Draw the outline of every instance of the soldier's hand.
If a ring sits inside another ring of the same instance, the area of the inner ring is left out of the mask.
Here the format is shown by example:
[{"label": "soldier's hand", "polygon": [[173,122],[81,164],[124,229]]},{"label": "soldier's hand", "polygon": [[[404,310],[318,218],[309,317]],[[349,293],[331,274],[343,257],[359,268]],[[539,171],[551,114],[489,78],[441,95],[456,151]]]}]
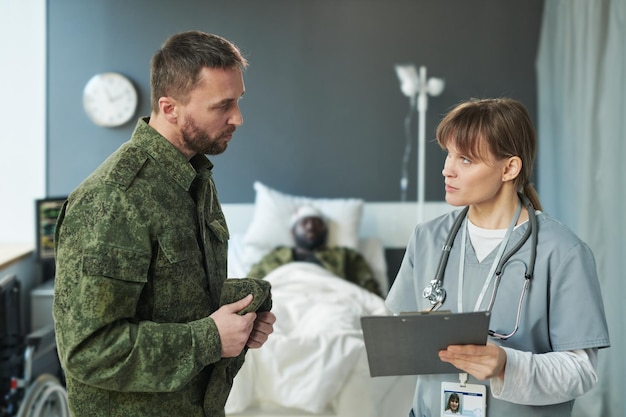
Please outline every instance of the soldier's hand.
[{"label": "soldier's hand", "polygon": [[210,316],[214,321],[217,327],[220,337],[222,349],[222,357],[235,357],[239,355],[247,342],[254,327],[254,323],[257,315],[253,312],[242,315],[237,314],[252,302],[253,296],[249,295],[244,298],[234,303],[224,305],[212,314]]},{"label": "soldier's hand", "polygon": [[267,340],[269,336],[273,331],[273,325],[276,320],[276,316],[270,311],[265,312],[261,312],[257,313],[257,317],[254,323],[253,331],[251,333],[247,345],[250,348],[258,348],[262,346]]}]

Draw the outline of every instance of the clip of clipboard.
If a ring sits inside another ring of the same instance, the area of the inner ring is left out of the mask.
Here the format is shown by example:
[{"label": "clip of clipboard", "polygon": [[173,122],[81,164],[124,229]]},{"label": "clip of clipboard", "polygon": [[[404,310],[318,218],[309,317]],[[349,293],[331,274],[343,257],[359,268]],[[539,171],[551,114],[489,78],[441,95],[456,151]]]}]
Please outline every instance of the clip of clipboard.
[{"label": "clip of clipboard", "polygon": [[450,345],[463,345],[468,344],[485,345],[487,340],[490,314],[488,311],[460,313],[440,312],[419,312],[385,316],[362,316],[361,322],[371,377],[385,376],[459,373],[458,369],[452,365],[441,361],[438,356],[438,351],[446,348]]}]

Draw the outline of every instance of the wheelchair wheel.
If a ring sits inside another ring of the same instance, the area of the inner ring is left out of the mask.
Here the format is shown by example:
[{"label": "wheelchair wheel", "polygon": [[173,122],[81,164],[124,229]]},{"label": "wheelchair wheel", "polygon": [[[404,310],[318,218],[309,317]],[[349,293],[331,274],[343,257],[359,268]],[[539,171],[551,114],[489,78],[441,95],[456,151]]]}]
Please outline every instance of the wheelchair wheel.
[{"label": "wheelchair wheel", "polygon": [[17,417],[70,417],[66,391],[57,378],[48,374],[42,374],[28,387],[18,412]]}]

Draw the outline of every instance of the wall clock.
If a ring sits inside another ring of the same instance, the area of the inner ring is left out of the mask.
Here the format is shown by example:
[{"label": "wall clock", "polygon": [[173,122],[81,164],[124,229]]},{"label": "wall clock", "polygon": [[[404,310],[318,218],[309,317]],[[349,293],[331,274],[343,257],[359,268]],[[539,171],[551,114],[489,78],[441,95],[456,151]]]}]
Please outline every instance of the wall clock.
[{"label": "wall clock", "polygon": [[122,125],[129,121],[136,112],[138,103],[138,97],[136,89],[130,80],[122,74],[114,72],[107,72],[94,75],[86,84],[83,91],[83,106],[85,111],[88,116],[96,125],[106,127],[114,127]]}]

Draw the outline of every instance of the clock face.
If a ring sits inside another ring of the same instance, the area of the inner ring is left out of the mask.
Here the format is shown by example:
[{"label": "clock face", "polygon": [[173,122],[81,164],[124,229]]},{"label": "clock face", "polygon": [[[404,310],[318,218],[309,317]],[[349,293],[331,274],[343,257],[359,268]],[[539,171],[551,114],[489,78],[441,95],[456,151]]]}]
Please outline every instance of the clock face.
[{"label": "clock face", "polygon": [[133,116],[137,108],[138,100],[137,92],[130,80],[121,74],[112,72],[108,72],[94,75],[85,86],[83,93],[83,106],[86,113],[95,124],[105,127],[113,127],[122,125],[129,121]]}]

